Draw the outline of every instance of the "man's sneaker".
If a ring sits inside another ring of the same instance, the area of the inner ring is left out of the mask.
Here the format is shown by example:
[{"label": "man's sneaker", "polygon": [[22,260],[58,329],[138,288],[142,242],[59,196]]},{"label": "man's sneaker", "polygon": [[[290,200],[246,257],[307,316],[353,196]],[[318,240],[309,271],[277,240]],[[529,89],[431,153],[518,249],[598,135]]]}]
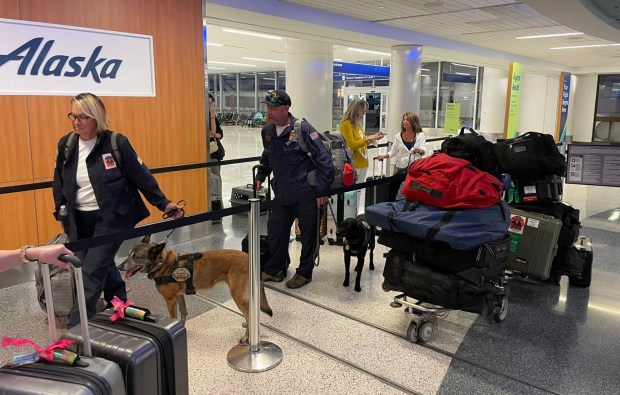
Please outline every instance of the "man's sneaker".
[{"label": "man's sneaker", "polygon": [[282,270],[274,276],[267,274],[269,273],[263,272],[261,274],[261,281],[266,282],[270,281],[277,282],[281,282],[284,280],[285,274]]},{"label": "man's sneaker", "polygon": [[291,289],[299,288],[312,281],[298,274],[295,274],[292,278],[285,283],[286,288],[293,288]]}]

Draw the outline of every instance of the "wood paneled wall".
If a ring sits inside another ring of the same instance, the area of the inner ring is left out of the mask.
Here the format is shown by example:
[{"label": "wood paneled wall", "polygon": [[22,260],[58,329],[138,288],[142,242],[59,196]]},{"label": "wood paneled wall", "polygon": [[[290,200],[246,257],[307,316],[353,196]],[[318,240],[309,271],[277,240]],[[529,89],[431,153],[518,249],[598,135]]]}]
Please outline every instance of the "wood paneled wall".
[{"label": "wood paneled wall", "polygon": [[[183,164],[206,162],[205,104],[202,29],[202,2],[195,0],[0,0],[0,18],[15,19],[152,35],[154,47],[156,91],[156,97],[102,97],[111,119],[111,128],[126,135],[140,156],[151,168]],[[66,115],[70,110],[70,96],[0,96],[0,133],[3,142],[0,146],[0,186],[22,184],[51,180],[58,139],[72,129]],[[58,223],[52,218],[53,204],[51,189],[0,195],[0,249],[11,248],[28,243],[44,243],[60,230]],[[156,176],[165,194],[172,200],[186,199],[188,214],[207,210],[207,170],[202,169],[173,173],[167,173]],[[161,220],[161,214],[157,209],[150,207],[152,215],[145,222]]]}]

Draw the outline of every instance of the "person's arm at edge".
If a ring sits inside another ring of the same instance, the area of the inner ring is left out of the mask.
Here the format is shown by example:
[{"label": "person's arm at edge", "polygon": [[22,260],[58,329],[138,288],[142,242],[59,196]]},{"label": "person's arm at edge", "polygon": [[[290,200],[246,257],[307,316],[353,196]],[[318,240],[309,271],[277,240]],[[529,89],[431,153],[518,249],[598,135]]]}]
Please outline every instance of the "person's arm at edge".
[{"label": "person's arm at edge", "polygon": [[[36,260],[62,267],[68,267],[67,263],[58,260],[59,256],[64,254],[73,255],[73,253],[62,244],[53,245],[36,247],[29,247],[26,249],[25,256],[27,260]],[[0,250],[0,272],[3,272],[14,267],[18,266],[22,263],[21,248],[20,249],[10,250]]]}]

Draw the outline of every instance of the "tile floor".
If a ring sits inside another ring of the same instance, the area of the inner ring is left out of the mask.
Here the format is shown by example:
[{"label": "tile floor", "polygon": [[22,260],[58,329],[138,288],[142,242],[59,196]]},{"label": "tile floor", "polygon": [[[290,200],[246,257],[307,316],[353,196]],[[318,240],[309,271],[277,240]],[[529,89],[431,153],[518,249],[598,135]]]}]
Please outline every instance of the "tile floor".
[{"label": "tile floor", "polygon": [[[325,245],[321,248],[321,261],[310,284],[296,290],[289,290],[281,283],[266,283],[266,294],[275,315],[271,317],[261,314],[260,339],[277,345],[283,350],[283,360],[276,368],[262,373],[243,373],[229,367],[225,356],[243,334],[242,319],[224,284],[187,298],[190,318],[186,324],[188,333],[190,393],[195,394],[517,394],[618,394],[620,387],[620,292],[617,286],[620,279],[618,235],[620,228],[617,216],[620,191],[614,188],[565,185],[564,199],[580,209],[583,227],[580,233],[593,238],[594,266],[591,288],[573,288],[563,276],[559,286],[515,279],[510,282],[509,308],[507,318],[499,325],[486,317],[455,310],[439,323],[432,339],[427,344],[411,343],[405,338],[410,316],[402,309],[389,306],[396,292],[385,293],[381,288],[385,247],[379,245],[374,253],[376,269],[370,272],[366,266],[362,276],[362,292],[354,292],[353,286],[343,287],[344,270],[341,247]],[[0,334],[30,338],[44,345],[48,340],[45,316],[36,303],[33,282],[0,288]],[[213,225],[211,234],[174,246],[179,251],[225,248],[239,249],[241,240],[247,234],[247,216],[224,217],[221,225]],[[228,159],[260,155],[259,129],[225,127],[225,143]],[[166,314],[165,306],[153,283],[142,274],[129,279],[130,297],[136,304],[149,306],[156,314]],[[232,187],[251,182],[251,163],[222,167],[223,197],[227,207]],[[15,349],[0,349],[0,361],[7,362]],[[298,257],[300,244],[292,241],[291,256]],[[265,233],[266,216],[261,216],[259,229]],[[296,264],[294,258],[290,276]]]}]

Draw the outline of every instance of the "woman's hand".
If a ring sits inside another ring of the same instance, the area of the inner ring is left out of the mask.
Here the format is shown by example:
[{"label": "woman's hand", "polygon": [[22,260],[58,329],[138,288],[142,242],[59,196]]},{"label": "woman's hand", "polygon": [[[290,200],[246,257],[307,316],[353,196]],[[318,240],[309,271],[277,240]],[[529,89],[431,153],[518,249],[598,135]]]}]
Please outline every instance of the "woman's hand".
[{"label": "woman's hand", "polygon": [[416,154],[424,155],[425,151],[423,150],[418,147],[415,147],[411,149],[411,153]]},{"label": "woman's hand", "polygon": [[62,244],[53,245],[27,248],[26,255],[29,259],[34,260],[38,260],[42,262],[47,263],[64,268],[68,268],[70,266],[68,264],[57,259],[59,256],[64,254],[69,255],[73,255],[73,252],[68,249]]},{"label": "woman's hand", "polygon": [[387,154],[381,154],[376,156],[376,159],[381,160],[383,160],[389,158],[389,154],[385,153]]},{"label": "woman's hand", "polygon": [[180,206],[174,203],[170,202],[166,207],[164,211],[166,213],[173,211],[174,211],[174,213],[171,217],[174,219],[176,219],[180,218],[184,216],[184,213],[183,206]]}]

